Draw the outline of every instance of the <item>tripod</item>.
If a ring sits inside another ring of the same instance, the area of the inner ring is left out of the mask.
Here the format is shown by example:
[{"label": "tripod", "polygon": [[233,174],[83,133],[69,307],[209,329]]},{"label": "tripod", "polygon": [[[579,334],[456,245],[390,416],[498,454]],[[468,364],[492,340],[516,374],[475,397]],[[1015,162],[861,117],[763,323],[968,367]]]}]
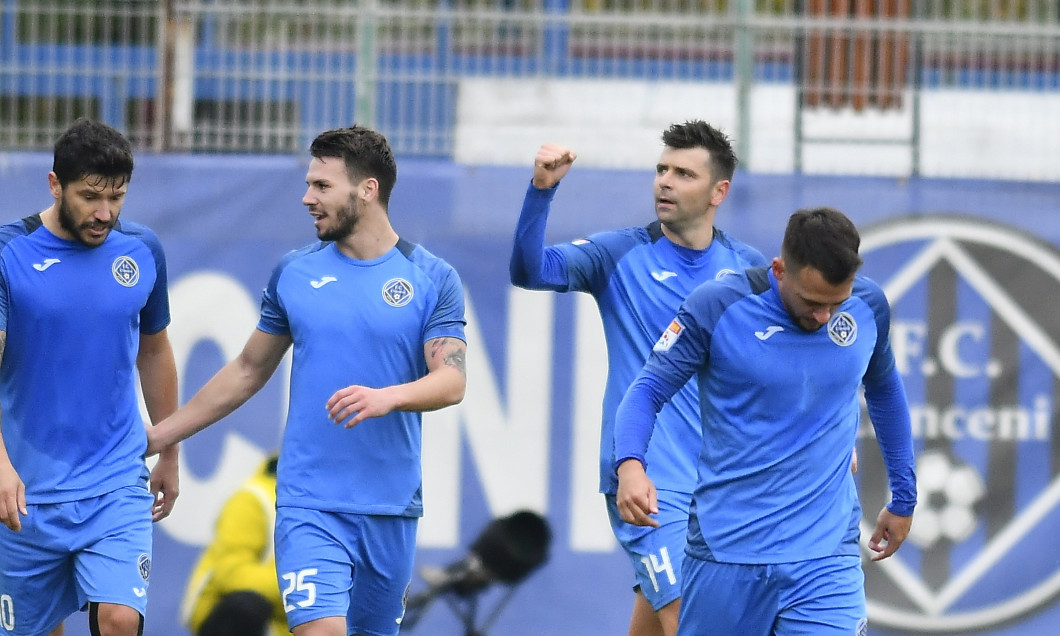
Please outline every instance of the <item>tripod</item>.
[{"label": "tripod", "polygon": [[479,621],[479,610],[483,609],[482,596],[487,587],[480,587],[467,593],[460,593],[452,589],[437,591],[429,589],[425,592],[410,597],[407,602],[405,615],[402,624],[402,630],[414,628],[435,598],[443,599],[456,616],[460,619],[464,629],[463,636],[487,636],[487,631],[513,596],[516,586],[508,585],[504,591],[503,596],[495,602],[490,610]]},{"label": "tripod", "polygon": [[[532,571],[545,562],[551,538],[551,532],[545,519],[536,513],[529,511],[522,511],[491,521],[472,545],[466,557],[445,567],[424,567],[419,573],[428,586],[426,590],[407,599],[402,628],[413,628],[435,598],[443,598],[464,624],[465,636],[485,636],[487,630],[510,599],[518,584]],[[493,584],[503,584],[507,589],[480,625],[478,615],[482,593]]]}]

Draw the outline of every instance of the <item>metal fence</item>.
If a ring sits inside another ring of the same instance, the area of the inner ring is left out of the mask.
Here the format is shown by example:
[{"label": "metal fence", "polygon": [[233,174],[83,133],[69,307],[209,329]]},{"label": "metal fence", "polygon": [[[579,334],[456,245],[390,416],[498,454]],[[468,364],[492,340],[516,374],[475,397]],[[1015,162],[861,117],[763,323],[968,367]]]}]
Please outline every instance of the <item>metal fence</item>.
[{"label": "metal fence", "polygon": [[[757,89],[768,85],[790,89],[791,168],[802,171],[813,148],[863,143],[898,145],[910,154],[904,172],[924,174],[922,157],[953,141],[934,139],[924,124],[923,100],[931,98],[948,114],[950,100],[973,122],[990,99],[1026,136],[1043,140],[1041,149],[1022,154],[1027,167],[1014,174],[1001,170],[989,176],[1053,179],[1060,133],[1054,108],[1060,95],[1060,2],[1051,0],[0,0],[0,149],[47,149],[72,117],[89,114],[124,129],[141,151],[300,153],[317,131],[357,121],[384,130],[400,155],[453,157],[461,83],[485,79],[543,82],[558,79],[727,84],[734,88],[736,138],[747,150],[759,128],[751,116]],[[996,129],[970,127],[966,135],[997,135]],[[1011,98],[1027,108],[1011,113]],[[947,176],[946,169],[935,167],[925,172]],[[881,116],[898,122],[881,128]]]}]

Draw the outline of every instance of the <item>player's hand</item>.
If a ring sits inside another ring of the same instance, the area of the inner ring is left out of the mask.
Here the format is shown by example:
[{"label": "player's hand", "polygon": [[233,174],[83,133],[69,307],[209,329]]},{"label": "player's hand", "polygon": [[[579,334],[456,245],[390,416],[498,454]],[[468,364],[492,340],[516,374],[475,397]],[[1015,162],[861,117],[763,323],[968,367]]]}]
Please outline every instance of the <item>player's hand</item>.
[{"label": "player's hand", "polygon": [[154,522],[160,521],[170,515],[172,511],[179,493],[178,456],[175,448],[170,452],[161,453],[157,462],[151,472],[150,481],[150,490],[155,499],[152,507],[152,518]]},{"label": "player's hand", "polygon": [[329,418],[336,424],[341,424],[345,421],[345,428],[351,428],[367,418],[383,416],[394,410],[395,404],[390,397],[390,392],[385,389],[375,389],[358,385],[351,385],[335,392],[328,400],[326,406]]},{"label": "player's hand", "polygon": [[11,530],[17,532],[21,530],[20,513],[23,517],[28,514],[25,495],[25,485],[9,461],[3,461],[0,465],[0,521]]},{"label": "player's hand", "polygon": [[575,152],[568,148],[554,144],[543,144],[535,157],[534,168],[533,185],[539,189],[550,189],[566,175],[577,156]]},{"label": "player's hand", "polygon": [[621,517],[628,523],[640,526],[660,527],[658,521],[650,516],[658,513],[657,494],[655,486],[647,475],[641,462],[635,459],[625,460],[617,469],[619,483],[616,501]]},{"label": "player's hand", "polygon": [[905,517],[894,514],[884,507],[878,516],[876,528],[867,545],[874,553],[871,558],[872,561],[878,561],[888,558],[898,550],[910,531],[912,516]]}]

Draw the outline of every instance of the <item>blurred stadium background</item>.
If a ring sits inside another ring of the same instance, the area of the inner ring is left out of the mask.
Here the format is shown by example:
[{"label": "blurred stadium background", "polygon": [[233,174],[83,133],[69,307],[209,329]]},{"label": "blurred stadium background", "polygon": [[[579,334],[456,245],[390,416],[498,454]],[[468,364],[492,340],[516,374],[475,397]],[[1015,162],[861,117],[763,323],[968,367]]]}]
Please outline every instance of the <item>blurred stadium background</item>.
[{"label": "blurred stadium background", "polygon": [[[46,148],[74,114],[91,114],[125,130],[144,151],[299,153],[316,132],[341,122],[357,121],[386,131],[399,154],[491,163],[524,161],[525,151],[513,156],[508,141],[539,138],[542,131],[570,129],[582,142],[618,130],[654,141],[659,128],[684,100],[703,100],[739,144],[745,168],[757,172],[854,173],[1048,180],[1060,178],[1060,162],[1052,160],[1060,137],[1060,21],[1054,0],[37,0],[2,0],[0,16],[0,149]],[[621,167],[640,160],[641,152],[623,152],[599,162]]]},{"label": "blurred stadium background", "polygon": [[[661,130],[674,120],[705,118],[733,135],[743,168],[718,223],[770,254],[778,247],[784,217],[798,206],[828,204],[846,210],[866,231],[867,272],[883,282],[895,306],[900,362],[910,395],[926,491],[915,537],[889,567],[867,566],[873,636],[920,634],[1052,635],[1059,621],[1060,444],[1053,433],[1060,376],[1060,326],[1056,319],[1060,258],[1060,0],[0,0],[0,205],[12,220],[47,206],[45,183],[53,140],[77,115],[97,117],[123,130],[138,148],[137,174],[125,213],[156,228],[169,252],[174,314],[172,330],[185,398],[238,349],[255,322],[258,296],[277,257],[313,238],[300,210],[305,148],[318,131],[357,122],[385,132],[399,155],[400,178],[391,207],[399,231],[457,265],[469,293],[470,383],[466,403],[425,418],[425,504],[418,559],[425,566],[455,562],[489,520],[525,507],[546,514],[556,533],[551,560],[517,589],[491,589],[479,600],[493,636],[626,633],[629,566],[607,531],[594,477],[602,347],[591,301],[511,290],[505,273],[510,235],[538,144],[554,140],[577,148],[579,161],[558,195],[549,233],[554,240],[650,218],[650,185]],[[282,376],[237,414],[185,444],[182,502],[158,531],[147,636],[186,635],[177,623],[184,580],[224,498],[279,439],[286,403]],[[465,633],[457,605],[436,604],[410,632],[442,636]],[[880,504],[881,472],[867,431],[861,485],[869,519]],[[83,636],[84,616],[68,621],[67,636]]]}]

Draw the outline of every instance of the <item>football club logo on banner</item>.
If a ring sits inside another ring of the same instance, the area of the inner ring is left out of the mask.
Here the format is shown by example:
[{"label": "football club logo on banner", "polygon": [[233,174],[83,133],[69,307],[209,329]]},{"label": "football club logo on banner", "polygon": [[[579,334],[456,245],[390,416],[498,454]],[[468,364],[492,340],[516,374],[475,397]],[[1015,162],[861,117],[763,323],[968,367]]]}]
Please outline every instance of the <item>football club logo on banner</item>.
[{"label": "football club logo on banner", "polygon": [[[1060,594],[1060,561],[1055,556],[1055,538],[1060,532],[1060,459],[1053,431],[1060,377],[1060,321],[1056,320],[1055,302],[1060,296],[1060,250],[1020,231],[988,221],[954,216],[921,216],[894,219],[864,230],[861,252],[866,264],[861,271],[881,284],[892,307],[891,344],[908,395],[917,454],[918,500],[910,536],[892,558],[865,566],[869,621],[872,625],[930,634],[970,634],[998,624],[1019,624],[1056,602]],[[889,498],[887,479],[866,415],[859,435],[860,469],[857,478],[865,515],[861,523],[863,545],[874,531],[876,514]]]}]

